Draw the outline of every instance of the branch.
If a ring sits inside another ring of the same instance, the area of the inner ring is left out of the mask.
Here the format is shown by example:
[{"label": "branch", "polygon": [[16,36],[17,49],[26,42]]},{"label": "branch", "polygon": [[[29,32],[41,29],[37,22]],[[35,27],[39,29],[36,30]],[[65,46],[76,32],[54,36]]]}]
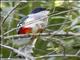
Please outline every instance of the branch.
[{"label": "branch", "polygon": [[[56,54],[52,55],[45,55],[37,57],[34,58],[39,58],[50,57],[61,57],[65,55],[63,54]],[[80,56],[68,54],[65,54],[66,57],[80,57]]]},{"label": "branch", "polygon": [[76,8],[72,9],[64,11],[58,13],[52,14],[54,13],[49,14],[49,16],[53,16],[61,14],[66,13],[70,11],[74,11],[78,9],[80,9],[80,8]]},{"label": "branch", "polygon": [[80,51],[79,49],[75,55],[78,55],[80,52]]},{"label": "branch", "polygon": [[12,29],[4,33],[3,35],[5,35],[19,28],[12,28]]},{"label": "branch", "polygon": [[1,46],[11,50],[16,53],[20,55],[25,57],[26,60],[30,59],[31,60],[35,60],[33,56],[31,55],[32,47],[30,46],[26,46],[23,51],[18,50],[12,47],[1,44],[0,45]]},{"label": "branch", "polygon": [[4,47],[13,51],[16,53],[17,53],[25,57],[25,54],[16,49],[12,47],[1,44],[0,45],[0,46]]},{"label": "branch", "polygon": [[[49,32],[51,33],[47,32],[49,33],[40,33],[32,34],[34,33],[24,34],[12,35],[8,36],[4,36],[4,39],[12,38],[23,37],[28,37],[29,35],[33,35],[46,36],[51,36],[49,35],[58,36],[80,36],[80,33],[70,33],[66,34],[66,32],[62,33],[61,33]],[[2,37],[1,35],[0,37]]]},{"label": "branch", "polygon": [[3,20],[1,23],[1,27],[2,26],[11,13],[19,6],[20,2],[11,10]]}]

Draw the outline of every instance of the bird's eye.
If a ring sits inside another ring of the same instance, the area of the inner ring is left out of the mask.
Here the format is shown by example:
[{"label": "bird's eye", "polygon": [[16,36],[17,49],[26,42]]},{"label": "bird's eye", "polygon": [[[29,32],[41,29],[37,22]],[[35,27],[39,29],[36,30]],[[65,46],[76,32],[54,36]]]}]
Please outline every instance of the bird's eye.
[{"label": "bird's eye", "polygon": [[22,25],[22,24],[18,24],[17,27],[23,26]]},{"label": "bird's eye", "polygon": [[20,26],[22,25],[21,23]]}]

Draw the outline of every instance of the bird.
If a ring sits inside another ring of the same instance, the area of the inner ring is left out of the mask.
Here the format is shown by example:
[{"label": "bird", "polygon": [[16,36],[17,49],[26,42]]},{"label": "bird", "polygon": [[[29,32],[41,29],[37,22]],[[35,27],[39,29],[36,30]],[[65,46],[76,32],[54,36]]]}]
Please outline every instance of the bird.
[{"label": "bird", "polygon": [[[49,12],[46,8],[40,7],[38,7],[34,9],[30,12],[31,13],[26,16],[20,19],[17,25],[18,30],[17,28],[17,34],[27,34],[32,33],[34,35],[30,36],[29,34],[29,36],[31,40],[27,39],[28,40],[29,40],[28,44],[32,44],[36,37],[35,34],[38,33],[42,33],[44,30],[46,26],[47,28],[48,23],[48,19],[49,15],[48,17],[50,10]],[[22,40],[24,40],[25,44],[26,42],[25,43],[26,39],[21,39]],[[21,40],[19,40],[19,41],[20,41]],[[31,41],[31,42],[30,43],[30,41]],[[21,43],[22,43],[22,42],[21,41]],[[24,43],[23,42],[23,44],[24,44]]]}]

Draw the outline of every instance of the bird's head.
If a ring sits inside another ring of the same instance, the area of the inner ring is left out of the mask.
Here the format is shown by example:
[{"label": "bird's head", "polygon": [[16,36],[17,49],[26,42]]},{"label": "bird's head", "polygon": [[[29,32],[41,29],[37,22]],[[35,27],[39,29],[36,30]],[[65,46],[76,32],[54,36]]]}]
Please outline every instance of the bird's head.
[{"label": "bird's head", "polygon": [[32,10],[31,14],[32,12],[32,14],[37,13],[43,11],[47,10],[45,9],[47,8],[39,7],[38,8],[34,8],[36,9]]}]

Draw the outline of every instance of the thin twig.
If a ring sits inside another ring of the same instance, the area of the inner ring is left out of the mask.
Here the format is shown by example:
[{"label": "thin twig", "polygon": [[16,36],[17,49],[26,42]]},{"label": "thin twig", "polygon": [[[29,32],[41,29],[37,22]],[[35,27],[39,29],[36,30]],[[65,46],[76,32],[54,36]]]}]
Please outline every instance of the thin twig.
[{"label": "thin twig", "polygon": [[12,29],[4,33],[3,35],[5,35],[13,31],[19,29],[17,28],[12,28]]},{"label": "thin twig", "polygon": [[66,12],[73,11],[79,9],[80,9],[80,8],[76,8],[78,9],[72,9],[64,11],[57,13],[53,14],[52,12],[49,16],[53,16],[58,15],[64,13],[68,13]]},{"label": "thin twig", "polygon": [[4,47],[13,51],[16,53],[17,53],[25,57],[25,54],[22,52],[21,52],[18,50],[12,47],[1,44],[0,45],[0,46]]},{"label": "thin twig", "polygon": [[[51,55],[45,55],[37,57],[35,57],[36,59],[39,58],[50,57],[56,57],[60,56],[58,57],[62,56],[61,57],[65,55],[63,54],[55,54]],[[66,57],[80,57],[80,56],[68,54],[65,54]]]},{"label": "thin twig", "polygon": [[15,9],[19,6],[20,2],[11,10],[3,20],[1,23],[1,27],[3,25],[6,20]]},{"label": "thin twig", "polygon": [[[38,34],[40,33],[32,34],[34,33],[24,34],[12,35],[8,36],[4,36],[4,39],[12,38],[21,37],[28,37],[29,35],[33,35],[46,36],[51,36],[49,35],[58,36],[80,36],[80,33],[67,33],[69,34],[63,33],[57,33],[55,34],[54,32],[51,32],[47,33],[42,33]],[[2,36],[1,35],[1,37],[2,37]]]},{"label": "thin twig", "polygon": [[79,49],[75,55],[78,55],[80,52],[80,51]]}]

